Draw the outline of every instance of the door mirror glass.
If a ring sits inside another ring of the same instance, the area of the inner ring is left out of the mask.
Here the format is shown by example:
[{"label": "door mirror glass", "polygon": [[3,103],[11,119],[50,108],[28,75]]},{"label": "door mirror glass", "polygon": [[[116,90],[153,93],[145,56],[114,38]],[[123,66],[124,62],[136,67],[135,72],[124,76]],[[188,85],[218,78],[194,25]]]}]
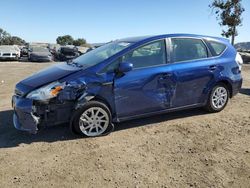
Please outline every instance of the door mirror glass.
[{"label": "door mirror glass", "polygon": [[133,68],[133,64],[128,62],[123,62],[119,64],[119,66],[118,71],[122,73],[128,72],[132,70]]}]

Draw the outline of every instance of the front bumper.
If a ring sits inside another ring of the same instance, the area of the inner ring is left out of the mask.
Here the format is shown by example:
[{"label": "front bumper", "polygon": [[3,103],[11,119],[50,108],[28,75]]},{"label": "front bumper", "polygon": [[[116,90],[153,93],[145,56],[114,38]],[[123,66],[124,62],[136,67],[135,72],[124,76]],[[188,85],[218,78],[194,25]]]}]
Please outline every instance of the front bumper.
[{"label": "front bumper", "polygon": [[14,95],[12,98],[12,105],[14,110],[13,119],[13,123],[15,128],[19,130],[31,132],[29,133],[36,133],[38,129],[37,125],[39,124],[38,119],[35,119],[33,114],[32,113],[32,108],[33,100],[16,96]]},{"label": "front bumper", "polygon": [[74,102],[67,102],[59,103],[58,101],[54,102],[50,101],[46,103],[42,103],[34,100],[23,97],[20,97],[16,95],[15,94],[12,98],[12,105],[14,110],[13,119],[13,123],[15,128],[19,130],[26,131],[34,134],[38,131],[40,127],[45,126],[50,126],[58,124],[66,123],[70,121],[71,115],[74,110]]},{"label": "front bumper", "polygon": [[0,56],[0,60],[17,60],[18,58],[18,56]]}]

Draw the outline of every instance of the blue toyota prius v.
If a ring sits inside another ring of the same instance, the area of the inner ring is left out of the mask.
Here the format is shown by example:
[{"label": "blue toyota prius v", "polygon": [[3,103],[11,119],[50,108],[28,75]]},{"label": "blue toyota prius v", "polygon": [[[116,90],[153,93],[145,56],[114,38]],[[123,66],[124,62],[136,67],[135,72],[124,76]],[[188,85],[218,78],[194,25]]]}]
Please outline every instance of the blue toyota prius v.
[{"label": "blue toyota prius v", "polygon": [[71,61],[56,64],[23,80],[16,85],[15,93],[12,99],[12,104],[14,109],[13,122],[17,129],[35,133],[43,126],[49,126],[68,122],[72,131],[88,136],[96,136],[104,134],[112,130],[113,123],[138,118],[189,108],[203,107],[210,112],[219,112],[225,107],[229,99],[239,92],[242,84],[241,69],[241,62],[235,49],[226,39],[214,37],[186,34],[169,34],[165,35],[127,38],[110,42]]}]

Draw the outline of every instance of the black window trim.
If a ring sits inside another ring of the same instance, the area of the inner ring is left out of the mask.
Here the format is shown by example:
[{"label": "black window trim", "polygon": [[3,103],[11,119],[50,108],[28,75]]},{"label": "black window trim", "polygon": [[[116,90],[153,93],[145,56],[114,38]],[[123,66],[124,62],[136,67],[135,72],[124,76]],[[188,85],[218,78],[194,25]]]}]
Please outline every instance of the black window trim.
[{"label": "black window trim", "polygon": [[[169,42],[170,46],[169,44],[170,58],[170,62],[171,64],[176,63],[174,64],[178,63],[182,63],[195,61],[199,61],[207,59],[214,58],[214,56],[212,56],[212,54],[209,48],[208,47],[207,43],[205,42],[203,38],[195,37],[191,37],[181,36],[179,37],[171,37],[169,38]],[[177,61],[173,61],[173,52],[172,43],[172,39],[194,39],[202,41],[202,42],[204,45],[207,51],[207,57],[198,59],[187,60],[181,61],[175,62]]]}]

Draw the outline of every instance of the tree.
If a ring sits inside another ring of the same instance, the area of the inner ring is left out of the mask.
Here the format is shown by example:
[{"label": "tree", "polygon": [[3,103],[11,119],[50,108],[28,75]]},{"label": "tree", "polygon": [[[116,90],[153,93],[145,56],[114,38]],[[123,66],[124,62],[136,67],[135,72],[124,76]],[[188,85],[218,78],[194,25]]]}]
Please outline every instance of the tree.
[{"label": "tree", "polygon": [[21,38],[16,36],[12,36],[8,33],[2,29],[0,27],[0,45],[24,45],[26,42],[22,39]]},{"label": "tree", "polygon": [[74,41],[73,37],[69,35],[63,35],[65,36],[61,36],[57,37],[56,42],[57,40],[57,44],[64,45],[72,45]]},{"label": "tree", "polygon": [[231,42],[233,46],[234,44],[235,38],[238,34],[236,27],[242,25],[242,18],[241,16],[242,14],[245,10],[242,5],[241,2],[243,0],[213,0],[212,4],[209,5],[210,8],[212,8],[212,10],[215,10],[216,17],[219,22],[219,26],[226,27],[225,31],[223,28],[222,32],[222,36],[224,36],[228,38],[231,37]]},{"label": "tree", "polygon": [[73,41],[73,45],[78,46],[85,46],[86,44],[86,40],[82,38],[79,38]]},{"label": "tree", "polygon": [[6,38],[10,37],[10,34],[8,33],[4,30],[0,28],[0,45],[4,45],[6,43],[4,43],[6,39]]},{"label": "tree", "polygon": [[25,45],[26,42],[22,39],[20,37],[14,36],[8,36],[10,37],[6,37],[3,41],[4,44],[7,45]]}]

